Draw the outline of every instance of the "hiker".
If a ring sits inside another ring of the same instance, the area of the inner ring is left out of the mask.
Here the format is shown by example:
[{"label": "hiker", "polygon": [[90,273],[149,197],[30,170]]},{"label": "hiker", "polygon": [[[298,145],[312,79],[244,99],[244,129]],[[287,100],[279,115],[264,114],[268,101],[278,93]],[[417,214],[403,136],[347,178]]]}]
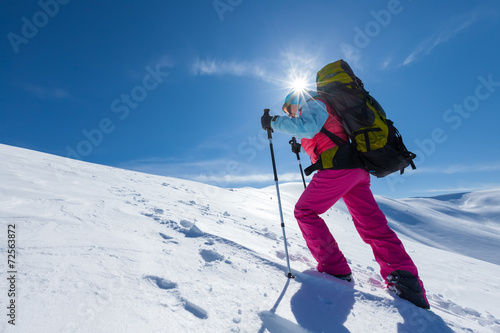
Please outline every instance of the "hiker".
[{"label": "hiker", "polygon": [[[346,169],[325,169],[317,171],[295,205],[294,214],[309,249],[318,263],[317,270],[351,282],[351,270],[346,259],[324,221],[320,216],[333,206],[338,200],[342,198],[352,217],[355,226],[363,241],[371,246],[375,259],[380,266],[380,272],[388,287],[396,292],[400,297],[408,300],[420,307],[428,309],[429,305],[422,282],[419,278],[417,269],[395,232],[389,226],[385,216],[378,206],[370,189],[370,174],[354,160],[346,164]],[[316,91],[291,91],[286,97],[282,110],[289,116],[272,116],[268,113],[261,117],[261,128],[275,130],[292,136],[301,142],[291,146],[293,152],[304,151],[309,155],[313,164],[317,161],[321,153],[337,145],[324,133],[323,128],[348,142],[349,138],[338,116],[328,113],[326,102],[313,98],[318,95]]]}]

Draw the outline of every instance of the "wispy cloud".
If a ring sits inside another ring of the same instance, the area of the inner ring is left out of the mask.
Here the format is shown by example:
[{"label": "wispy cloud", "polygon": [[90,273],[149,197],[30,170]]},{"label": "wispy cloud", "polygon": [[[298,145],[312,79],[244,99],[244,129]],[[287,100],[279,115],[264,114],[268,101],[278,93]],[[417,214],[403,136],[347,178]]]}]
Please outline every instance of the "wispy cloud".
[{"label": "wispy cloud", "polygon": [[429,37],[422,41],[410,55],[403,61],[403,65],[408,65],[414,62],[421,56],[430,54],[433,49],[442,44],[448,41],[459,33],[467,28],[473,24],[476,20],[478,16],[476,13],[469,13],[466,17],[463,16],[454,18],[448,21],[443,28],[439,31],[433,34]]},{"label": "wispy cloud", "polygon": [[[266,173],[262,174],[256,174],[234,175],[230,174],[212,175],[197,175],[190,178],[190,179],[201,182],[206,183],[218,184],[225,183],[236,185],[241,184],[262,184],[266,183],[270,185],[274,184],[274,177],[272,173]],[[279,177],[280,182],[289,182],[302,181],[301,176],[296,173],[288,173],[282,174]]]},{"label": "wispy cloud", "polygon": [[424,173],[447,174],[455,174],[468,173],[489,172],[493,172],[500,171],[500,162],[490,162],[486,164],[455,165],[449,167],[437,168],[418,168],[417,171]]},{"label": "wispy cloud", "polygon": [[175,177],[186,174],[195,174],[199,172],[199,170],[220,170],[228,163],[228,159],[215,159],[209,160],[189,161],[179,160],[178,158],[168,157],[163,158],[153,158],[132,160],[120,164],[118,167],[137,171]]},{"label": "wispy cloud", "polygon": [[198,60],[194,63],[192,67],[192,71],[194,75],[221,75],[244,76],[251,76],[255,77],[264,78],[268,77],[267,71],[261,67],[262,66],[256,63],[232,61],[224,61],[212,59],[207,59],[205,60]]},{"label": "wispy cloud", "polygon": [[191,70],[193,75],[224,75],[248,77],[254,77],[267,82],[279,85],[285,85],[295,79],[305,77],[315,79],[315,74],[321,64],[315,56],[305,53],[283,52],[278,59],[272,60],[265,60],[261,59],[253,61],[225,60],[212,59],[208,58],[204,60],[198,59],[192,66]]},{"label": "wispy cloud", "polygon": [[435,195],[436,194],[459,193],[478,191],[484,191],[498,189],[500,188],[500,184],[484,183],[477,183],[472,186],[462,186],[452,187],[440,188],[426,189],[428,190],[421,189],[417,190],[421,193],[427,193]]},{"label": "wispy cloud", "polygon": [[447,168],[444,169],[443,172],[449,174],[463,173],[480,172],[489,172],[500,171],[500,162],[496,163],[491,163],[479,165],[460,165],[454,166]]},{"label": "wispy cloud", "polygon": [[359,71],[363,71],[363,67],[361,63],[361,55],[360,50],[349,44],[345,43],[341,43],[339,46],[343,55],[343,57],[352,67],[361,70]]},{"label": "wispy cloud", "polygon": [[168,68],[172,68],[176,65],[176,61],[169,55],[166,54],[156,61],[151,62],[151,66],[156,65],[154,64],[161,66],[159,67]]},{"label": "wispy cloud", "polygon": [[34,95],[40,99],[47,100],[60,100],[72,97],[65,89],[58,87],[48,87],[31,84],[24,85],[24,89],[28,92]]}]

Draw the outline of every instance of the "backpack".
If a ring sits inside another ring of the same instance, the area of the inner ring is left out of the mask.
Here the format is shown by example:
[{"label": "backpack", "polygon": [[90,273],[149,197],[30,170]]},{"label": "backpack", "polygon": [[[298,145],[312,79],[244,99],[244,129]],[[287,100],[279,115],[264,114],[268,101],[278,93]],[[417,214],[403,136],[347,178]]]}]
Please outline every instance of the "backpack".
[{"label": "backpack", "polygon": [[413,159],[417,156],[406,149],[402,137],[391,120],[386,118],[386,113],[378,102],[365,90],[362,82],[353,72],[350,66],[343,60],[338,60],[322,68],[317,74],[316,82],[318,95],[315,99],[325,102],[328,111],[333,117],[334,113],[339,116],[350,139],[349,143],[324,128],[320,131],[324,133],[340,148],[328,151],[308,170],[309,174],[314,170],[330,168],[344,169],[362,167],[377,178],[381,178],[398,171],[402,174],[405,168],[411,165],[412,169],[416,169]]}]

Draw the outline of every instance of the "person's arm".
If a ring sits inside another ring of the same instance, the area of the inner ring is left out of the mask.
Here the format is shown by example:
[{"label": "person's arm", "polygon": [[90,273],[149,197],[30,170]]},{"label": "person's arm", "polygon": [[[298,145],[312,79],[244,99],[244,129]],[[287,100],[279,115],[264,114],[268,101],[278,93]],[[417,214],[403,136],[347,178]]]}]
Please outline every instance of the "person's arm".
[{"label": "person's arm", "polygon": [[271,124],[272,129],[296,137],[297,139],[304,138],[311,138],[319,132],[325,123],[328,117],[328,113],[325,105],[323,102],[315,100],[309,100],[302,108],[302,112],[300,117],[296,118],[284,117],[286,116],[277,117]]}]

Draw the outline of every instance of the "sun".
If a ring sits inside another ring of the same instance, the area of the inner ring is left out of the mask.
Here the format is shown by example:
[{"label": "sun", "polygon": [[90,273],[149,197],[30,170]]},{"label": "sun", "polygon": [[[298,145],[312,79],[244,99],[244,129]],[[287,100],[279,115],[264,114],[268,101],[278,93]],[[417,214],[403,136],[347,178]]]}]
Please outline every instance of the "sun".
[{"label": "sun", "polygon": [[308,84],[305,79],[299,78],[297,78],[293,80],[291,84],[291,87],[293,90],[298,92],[306,90]]}]

